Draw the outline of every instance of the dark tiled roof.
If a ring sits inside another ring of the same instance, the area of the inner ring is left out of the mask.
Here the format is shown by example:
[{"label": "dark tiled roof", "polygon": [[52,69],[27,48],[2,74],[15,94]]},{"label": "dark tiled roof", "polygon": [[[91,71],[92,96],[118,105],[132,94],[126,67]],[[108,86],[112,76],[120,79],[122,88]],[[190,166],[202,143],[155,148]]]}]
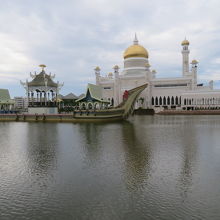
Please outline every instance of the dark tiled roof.
[{"label": "dark tiled roof", "polygon": [[42,72],[37,75],[36,76],[31,82],[28,82],[28,86],[45,86],[45,78],[46,78],[48,82],[47,81],[47,86],[53,87],[57,87],[59,85],[53,81],[50,76],[51,75],[46,74],[44,70]]},{"label": "dark tiled roof", "polygon": [[78,98],[75,94],[71,93],[67,94],[69,95],[63,96],[63,99],[78,99]]}]

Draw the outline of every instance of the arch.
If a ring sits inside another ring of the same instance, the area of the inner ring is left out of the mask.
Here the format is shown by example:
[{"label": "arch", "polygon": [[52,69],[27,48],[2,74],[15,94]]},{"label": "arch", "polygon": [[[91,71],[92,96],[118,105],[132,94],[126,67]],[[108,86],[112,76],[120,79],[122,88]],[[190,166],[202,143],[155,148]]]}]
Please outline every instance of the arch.
[{"label": "arch", "polygon": [[82,102],[81,107],[82,110],[86,110],[86,103],[84,102]]},{"label": "arch", "polygon": [[166,105],[166,97],[163,97],[163,105]]},{"label": "arch", "polygon": [[87,108],[88,110],[92,110],[93,108],[93,103],[92,102],[88,102],[87,104]]},{"label": "arch", "polygon": [[159,100],[159,105],[162,105],[162,97],[160,97]]},{"label": "arch", "polygon": [[94,110],[99,109],[100,109],[100,104],[97,102],[95,102],[94,105]]},{"label": "arch", "polygon": [[180,104],[179,103],[179,101],[177,95],[175,99],[176,105]]},{"label": "arch", "polygon": [[155,104],[156,105],[158,105],[158,97],[156,97]]},{"label": "arch", "polygon": [[152,97],[151,102],[152,105],[154,105],[154,97]]},{"label": "arch", "polygon": [[170,105],[170,97],[168,95],[167,101],[167,105]]},{"label": "arch", "polygon": [[112,96],[111,102],[111,106],[114,106],[114,98]]},{"label": "arch", "polygon": [[171,105],[174,105],[174,97],[172,95],[171,101]]},{"label": "arch", "polygon": [[184,105],[187,105],[187,101],[184,97]]}]

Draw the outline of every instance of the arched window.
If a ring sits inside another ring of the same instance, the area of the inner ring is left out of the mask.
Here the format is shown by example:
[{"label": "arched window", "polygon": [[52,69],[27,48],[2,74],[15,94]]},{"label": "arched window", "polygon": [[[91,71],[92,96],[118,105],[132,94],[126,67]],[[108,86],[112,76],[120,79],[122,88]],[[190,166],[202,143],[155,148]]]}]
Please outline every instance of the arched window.
[{"label": "arched window", "polygon": [[114,106],[114,98],[112,96],[111,102],[111,106]]},{"label": "arched window", "polygon": [[156,97],[156,99],[155,104],[158,105],[158,97]]},{"label": "arched window", "polygon": [[166,97],[164,97],[163,100],[163,105],[166,105]]},{"label": "arched window", "polygon": [[162,97],[160,97],[159,100],[159,105],[162,105]]},{"label": "arched window", "polygon": [[81,109],[84,110],[86,109],[86,105],[87,104],[83,103],[82,103],[81,107],[82,105]]},{"label": "arched window", "polygon": [[89,110],[93,109],[93,104],[92,103],[88,103],[88,108]]},{"label": "arched window", "polygon": [[176,100],[175,101],[177,106],[178,104],[178,97],[176,95]]},{"label": "arched window", "polygon": [[154,104],[154,98],[152,96],[151,103],[153,106]]},{"label": "arched window", "polygon": [[170,105],[170,97],[168,95],[167,101],[167,105]]},{"label": "arched window", "polygon": [[187,105],[187,101],[188,100],[184,99],[184,105]]},{"label": "arched window", "polygon": [[174,97],[172,96],[171,100],[171,104],[174,105]]}]

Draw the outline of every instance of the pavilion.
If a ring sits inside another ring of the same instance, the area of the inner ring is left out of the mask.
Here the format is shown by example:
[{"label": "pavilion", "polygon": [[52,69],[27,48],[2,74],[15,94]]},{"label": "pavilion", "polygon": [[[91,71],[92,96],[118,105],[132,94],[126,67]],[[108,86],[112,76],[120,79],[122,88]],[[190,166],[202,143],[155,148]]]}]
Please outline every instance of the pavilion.
[{"label": "pavilion", "polygon": [[42,64],[38,66],[42,67],[42,71],[38,74],[35,73],[34,75],[30,73],[30,77],[31,76],[33,80],[29,82],[27,79],[26,82],[21,82],[21,83],[24,87],[25,88],[28,99],[28,113],[33,114],[39,113],[40,114],[57,114],[58,112],[58,98],[59,92],[63,85],[58,82],[54,82],[55,75],[47,74],[44,69],[47,65]]},{"label": "pavilion", "polygon": [[102,87],[97,85],[92,84],[88,84],[87,89],[85,94],[84,94],[77,100],[76,101],[78,104],[80,110],[103,109],[107,108],[110,103],[110,101],[102,98]]}]

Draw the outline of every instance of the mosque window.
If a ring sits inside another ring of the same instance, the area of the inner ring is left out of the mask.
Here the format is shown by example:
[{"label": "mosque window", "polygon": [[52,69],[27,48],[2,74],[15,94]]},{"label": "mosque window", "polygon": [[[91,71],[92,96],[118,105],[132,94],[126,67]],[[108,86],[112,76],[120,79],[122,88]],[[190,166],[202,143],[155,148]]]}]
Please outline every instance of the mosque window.
[{"label": "mosque window", "polygon": [[178,97],[176,95],[176,99],[175,102],[176,100],[176,105],[178,105]]},{"label": "mosque window", "polygon": [[154,104],[154,98],[153,99],[153,96],[151,101],[153,106]]},{"label": "mosque window", "polygon": [[162,97],[160,97],[159,100],[159,105],[162,105]]},{"label": "mosque window", "polygon": [[163,100],[163,104],[166,105],[166,97],[164,97]]},{"label": "mosque window", "polygon": [[156,105],[158,105],[158,97],[156,97],[155,104]]},{"label": "mosque window", "polygon": [[171,104],[174,105],[174,97],[172,96],[171,100]]},{"label": "mosque window", "polygon": [[168,95],[167,104],[168,105],[170,105],[170,97]]},{"label": "mosque window", "polygon": [[111,89],[111,87],[104,87],[104,89]]}]

